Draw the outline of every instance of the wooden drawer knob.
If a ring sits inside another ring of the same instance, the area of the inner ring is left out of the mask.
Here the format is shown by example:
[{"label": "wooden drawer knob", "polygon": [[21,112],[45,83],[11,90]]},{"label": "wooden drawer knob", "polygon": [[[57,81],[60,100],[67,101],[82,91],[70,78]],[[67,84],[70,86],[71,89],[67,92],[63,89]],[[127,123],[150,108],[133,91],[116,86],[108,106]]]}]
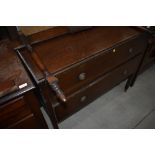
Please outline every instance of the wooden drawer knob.
[{"label": "wooden drawer knob", "polygon": [[87,97],[86,96],[82,96],[80,100],[82,102],[84,102],[85,101]]},{"label": "wooden drawer knob", "polygon": [[82,74],[79,74],[78,78],[80,79],[78,80],[82,80],[81,81],[86,79],[86,73],[81,73]]}]

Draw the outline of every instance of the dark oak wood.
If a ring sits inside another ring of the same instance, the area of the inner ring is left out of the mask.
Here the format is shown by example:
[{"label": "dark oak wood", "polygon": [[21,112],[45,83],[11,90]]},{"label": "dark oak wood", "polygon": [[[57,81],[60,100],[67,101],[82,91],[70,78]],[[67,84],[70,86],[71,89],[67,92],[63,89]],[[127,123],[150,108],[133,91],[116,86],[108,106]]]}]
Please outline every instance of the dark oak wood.
[{"label": "dark oak wood", "polygon": [[148,34],[147,35],[147,47],[145,51],[144,50],[143,55],[138,67],[135,74],[132,78],[130,84],[131,88],[133,86],[138,76],[138,74],[142,73],[143,72],[147,69],[154,64],[155,60],[155,41],[154,30],[153,32],[154,28],[152,28],[152,32],[151,34],[151,29],[150,29]]},{"label": "dark oak wood", "polygon": [[8,102],[0,107],[0,128],[5,128],[10,126],[15,123],[19,121],[28,115],[32,113],[31,112],[28,106],[25,102],[23,98],[24,97],[20,97],[20,98],[12,100],[9,102]]},{"label": "dark oak wood", "polygon": [[132,74],[134,73],[138,65],[141,58],[141,55],[132,60],[115,69],[115,70],[108,73],[94,81],[85,87],[74,93],[69,96],[68,95],[67,102],[66,101],[65,105],[60,103],[56,105],[56,114],[59,122],[63,120],[86,105],[91,102],[104,93],[112,88],[118,84],[122,81],[126,79]]},{"label": "dark oak wood", "polygon": [[[40,111],[37,99],[33,93],[31,92],[32,93],[27,93],[22,96],[12,100],[0,106],[0,128],[20,128],[20,125],[23,129],[26,128],[32,129],[35,128],[47,128],[47,126]],[[26,120],[26,125],[25,123]]]},{"label": "dark oak wood", "polygon": [[28,36],[32,44],[33,43],[38,43],[43,41],[46,40],[50,39],[64,35],[68,33],[68,28],[66,27],[61,26],[59,27],[54,27],[43,32],[39,32]]},{"label": "dark oak wood", "polygon": [[[99,96],[107,91],[119,83],[123,80],[128,79],[125,88],[127,90],[137,70],[139,63],[141,62],[143,53],[146,51],[147,45],[148,36],[146,33],[130,27],[93,27],[93,28],[71,34],[67,33],[56,37],[49,37],[43,41],[32,43],[32,46],[37,55],[42,62],[44,67],[47,69],[50,74],[56,76],[59,81],[58,83],[64,92],[67,98],[67,102],[65,103],[61,102],[56,96],[54,92],[46,85],[46,79],[37,65],[34,59],[32,59],[29,52],[24,48],[18,49],[20,56],[24,61],[24,63],[28,66],[30,71],[35,75],[36,82],[40,88],[43,95],[45,99],[45,106],[53,124],[54,128],[58,128],[58,123],[66,118],[86,105],[91,102]],[[41,40],[44,38],[40,37]]]},{"label": "dark oak wood", "polygon": [[10,128],[15,129],[38,129],[42,128],[42,126],[38,126],[38,122],[37,124],[35,117],[34,118],[33,114],[30,115],[21,120],[15,124],[14,123],[11,127],[10,125]]},{"label": "dark oak wood", "polygon": [[155,27],[153,26],[149,27],[144,27],[147,28],[149,30],[148,39],[148,48],[146,52],[146,55],[144,57],[144,62],[143,60],[142,64],[140,71],[141,69],[140,73],[141,72],[145,70],[153,64],[154,64],[155,60]]},{"label": "dark oak wood", "polygon": [[50,88],[47,82],[46,81],[44,82],[39,85],[40,87],[41,92],[44,97],[45,103],[44,108],[45,106],[46,111],[50,118],[53,126],[53,128],[57,129],[59,128],[58,126],[58,122],[54,107],[52,103],[56,102],[57,100],[55,96],[53,95],[54,93]]},{"label": "dark oak wood", "polygon": [[[1,83],[0,88],[1,86],[0,92],[1,96],[0,97],[0,128],[47,128],[47,126],[40,110],[40,104],[35,92],[35,88],[24,68],[13,49],[12,48],[9,40],[4,40],[0,42],[0,79]],[[21,87],[24,83],[25,87],[21,88]],[[12,89],[14,88],[14,85],[16,89]]]},{"label": "dark oak wood", "polygon": [[153,64],[155,61],[155,38],[152,38],[152,42],[150,43],[150,47],[147,52],[145,57],[144,60],[142,68],[148,68],[146,67],[150,65],[148,64]]},{"label": "dark oak wood", "polygon": [[[111,44],[113,46],[127,40],[139,35],[139,33],[133,29],[129,29],[128,27],[96,27],[98,28],[91,29],[77,33],[73,34],[68,34],[64,36],[49,40],[45,42],[39,44],[35,44],[33,47],[44,64],[48,70],[49,72],[54,73],[74,64],[100,52],[109,48],[111,48]],[[112,36],[110,35],[108,34],[112,34]]]},{"label": "dark oak wood", "polygon": [[[36,44],[32,44],[33,46],[31,47],[33,47],[44,64],[49,71],[49,72],[54,73],[72,65],[82,61],[90,57],[106,50],[113,47],[114,46],[122,43],[122,42],[140,35],[142,33],[134,29],[127,27],[97,27],[78,33],[72,34],[68,34],[51,39],[47,40],[47,41]],[[36,76],[36,78],[40,80],[43,79],[43,76],[36,65],[34,61],[30,58],[29,53],[25,50],[27,49],[20,49],[20,52],[31,67]]]},{"label": "dark oak wood", "polygon": [[[116,46],[113,46],[112,49],[103,51],[103,52],[91,57],[86,60],[61,71],[56,73],[55,75],[59,80],[60,87],[62,88],[66,95],[70,94],[84,86],[88,84],[100,76],[117,67],[121,64],[125,62],[143,51],[146,49],[147,43],[144,37],[140,36],[140,37],[133,39],[123,43]],[[80,79],[80,74],[85,74],[85,75],[84,79]]]},{"label": "dark oak wood", "polygon": [[4,95],[18,90],[18,85],[17,87],[14,80],[6,80],[8,81],[0,82],[0,97],[4,96]]}]

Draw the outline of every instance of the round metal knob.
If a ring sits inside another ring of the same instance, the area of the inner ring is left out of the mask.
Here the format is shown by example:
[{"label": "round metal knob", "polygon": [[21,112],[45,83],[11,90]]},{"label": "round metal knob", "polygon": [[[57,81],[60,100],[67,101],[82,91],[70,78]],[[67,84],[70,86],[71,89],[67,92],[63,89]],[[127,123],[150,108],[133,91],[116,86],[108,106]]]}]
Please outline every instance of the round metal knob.
[{"label": "round metal knob", "polygon": [[82,73],[78,76],[79,80],[85,80],[86,78],[86,73]]},{"label": "round metal knob", "polygon": [[80,100],[82,102],[84,102],[85,101],[87,97],[86,96],[82,96]]},{"label": "round metal knob", "polygon": [[132,53],[133,52],[133,48],[129,48],[129,53]]},{"label": "round metal knob", "polygon": [[116,49],[113,49],[113,53],[117,52],[116,51]]}]

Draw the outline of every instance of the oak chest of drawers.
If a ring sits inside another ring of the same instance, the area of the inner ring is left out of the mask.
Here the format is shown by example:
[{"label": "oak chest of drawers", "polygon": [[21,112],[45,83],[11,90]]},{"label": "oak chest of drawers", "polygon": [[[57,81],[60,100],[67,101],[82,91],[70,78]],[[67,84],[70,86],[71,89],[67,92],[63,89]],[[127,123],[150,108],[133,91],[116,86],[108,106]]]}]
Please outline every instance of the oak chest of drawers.
[{"label": "oak chest of drawers", "polygon": [[136,72],[140,62],[143,54],[147,47],[148,37],[145,33],[129,27],[94,27],[84,31],[77,32],[72,34],[66,34],[42,41],[37,42],[32,44],[33,49],[44,66],[47,70],[50,76],[54,77],[59,80],[57,83],[59,87],[61,93],[66,96],[66,102],[61,101],[59,97],[48,85],[47,81],[44,75],[41,70],[36,64],[29,51],[25,48],[20,48],[16,50],[25,64],[28,67],[40,89],[45,100],[46,106],[47,111],[52,121],[55,128],[58,128],[57,124],[65,119],[86,105],[94,100],[102,94],[109,90],[118,84],[122,81],[127,79],[126,88],[129,85],[132,79]]},{"label": "oak chest of drawers", "polygon": [[47,126],[40,110],[40,104],[35,92],[35,88],[24,68],[16,54],[11,45],[10,41],[6,40],[4,42],[4,40],[0,42],[0,128],[14,128],[23,129],[27,128],[31,129],[38,128],[47,128]]}]

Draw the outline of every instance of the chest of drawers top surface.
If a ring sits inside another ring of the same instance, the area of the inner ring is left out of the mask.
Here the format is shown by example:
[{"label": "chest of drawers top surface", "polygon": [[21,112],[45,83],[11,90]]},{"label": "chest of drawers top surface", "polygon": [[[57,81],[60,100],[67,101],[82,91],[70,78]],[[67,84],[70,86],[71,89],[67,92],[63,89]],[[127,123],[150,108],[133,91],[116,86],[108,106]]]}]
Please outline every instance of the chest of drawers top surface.
[{"label": "chest of drawers top surface", "polygon": [[[29,90],[34,88],[34,87],[31,81],[24,68],[12,47],[11,48],[11,44],[7,40],[5,41],[1,41],[0,44],[0,103],[4,103],[3,102],[21,94]],[[21,88],[22,87],[24,88]]]},{"label": "chest of drawers top surface", "polygon": [[[100,53],[107,49],[126,41],[137,37],[142,33],[133,28],[127,27],[94,27],[94,28],[72,34],[69,34],[52,39],[39,43],[33,45],[33,47],[35,51],[38,55],[50,73],[55,73],[75,64],[88,58],[95,55]],[[38,73],[39,72],[34,69],[37,77],[38,74],[38,80],[40,77]],[[21,51],[25,54],[28,51]]]}]

